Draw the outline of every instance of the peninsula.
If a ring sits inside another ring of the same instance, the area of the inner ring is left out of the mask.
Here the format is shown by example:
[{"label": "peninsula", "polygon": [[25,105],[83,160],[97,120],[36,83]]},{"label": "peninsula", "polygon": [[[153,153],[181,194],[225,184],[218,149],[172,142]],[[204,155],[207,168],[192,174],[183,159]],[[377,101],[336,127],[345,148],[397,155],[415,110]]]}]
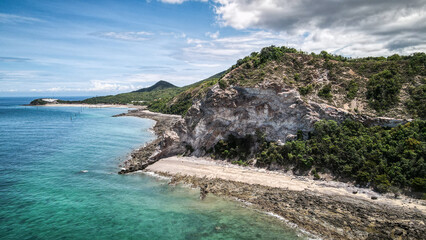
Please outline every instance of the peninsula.
[{"label": "peninsula", "polygon": [[132,154],[119,173],[123,174],[143,170],[171,177],[171,183],[186,183],[199,188],[201,199],[209,193],[242,200],[257,208],[280,216],[313,234],[335,239],[420,239],[426,235],[426,164],[423,159],[426,154],[426,53],[416,53],[409,56],[370,57],[352,59],[323,52],[310,54],[291,48],[270,46],[239,60],[230,68],[209,78],[185,87],[178,87],[163,81],[149,88],[113,96],[97,97],[75,102],[57,100],[58,104],[128,104],[143,106],[118,116],[133,116],[155,119],[157,123],[154,128],[158,138]]}]

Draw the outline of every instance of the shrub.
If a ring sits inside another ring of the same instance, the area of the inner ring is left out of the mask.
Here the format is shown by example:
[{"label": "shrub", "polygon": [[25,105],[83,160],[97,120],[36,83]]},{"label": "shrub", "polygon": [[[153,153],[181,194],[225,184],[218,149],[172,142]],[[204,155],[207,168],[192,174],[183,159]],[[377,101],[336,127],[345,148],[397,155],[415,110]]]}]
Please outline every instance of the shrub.
[{"label": "shrub", "polygon": [[400,91],[401,87],[401,83],[400,82],[395,75],[395,74],[388,70],[385,70],[377,74],[373,75],[367,84],[367,91],[366,96],[369,101],[370,106],[377,111],[386,110],[395,105],[398,101],[398,95]]},{"label": "shrub", "polygon": [[354,99],[359,89],[358,83],[354,80],[351,80],[347,86],[346,88],[347,94],[347,96],[346,97],[351,100]]},{"label": "shrub", "polygon": [[334,121],[323,121],[317,122],[314,126],[314,131],[309,134],[309,139],[304,140],[300,139],[288,142],[281,146],[274,143],[265,142],[261,145],[257,155],[257,162],[259,166],[264,166],[275,162],[284,166],[293,166],[297,169],[305,171],[315,167],[311,172],[314,176],[319,166],[337,177],[354,180],[362,186],[373,185],[376,191],[385,192],[397,188],[410,187],[417,191],[426,191],[426,164],[424,160],[426,153],[426,121],[417,120],[391,129],[377,126],[368,128],[361,123],[347,120],[340,124]]},{"label": "shrub", "polygon": [[326,85],[320,89],[319,93],[318,91],[318,96],[325,99],[330,100],[332,99],[331,88],[331,84],[328,84]]},{"label": "shrub", "polygon": [[220,79],[218,83],[219,83],[219,87],[223,90],[226,89],[227,85],[226,81],[222,79]]},{"label": "shrub", "polygon": [[[411,89],[410,92],[410,98],[408,102],[407,101],[407,106],[410,112],[416,116],[422,119],[426,119],[426,85],[424,82],[423,84]],[[423,81],[426,82],[426,80]]]},{"label": "shrub", "polygon": [[313,87],[310,83],[309,85],[303,87],[299,87],[298,90],[301,95],[305,96],[307,95],[313,91]]},{"label": "shrub", "polygon": [[300,74],[299,73],[295,73],[294,75],[294,79],[296,82],[300,80]]}]

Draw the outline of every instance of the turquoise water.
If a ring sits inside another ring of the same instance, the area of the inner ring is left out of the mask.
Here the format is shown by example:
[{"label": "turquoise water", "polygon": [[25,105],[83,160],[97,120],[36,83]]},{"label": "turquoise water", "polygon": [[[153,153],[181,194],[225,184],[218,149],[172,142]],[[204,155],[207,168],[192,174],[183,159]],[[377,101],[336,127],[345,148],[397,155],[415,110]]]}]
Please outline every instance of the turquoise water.
[{"label": "turquoise water", "polygon": [[[301,239],[295,232],[279,220],[253,210],[245,208],[239,203],[224,200],[210,195],[203,201],[199,200],[199,192],[185,187],[169,186],[167,181],[143,174],[121,175],[116,174],[119,164],[125,160],[131,151],[154,137],[148,130],[153,124],[152,120],[129,117],[112,118],[111,116],[126,111],[125,109],[95,109],[72,107],[25,107],[19,105],[30,102],[28,98],[0,98],[0,239]],[[80,171],[87,170],[87,174]]]}]

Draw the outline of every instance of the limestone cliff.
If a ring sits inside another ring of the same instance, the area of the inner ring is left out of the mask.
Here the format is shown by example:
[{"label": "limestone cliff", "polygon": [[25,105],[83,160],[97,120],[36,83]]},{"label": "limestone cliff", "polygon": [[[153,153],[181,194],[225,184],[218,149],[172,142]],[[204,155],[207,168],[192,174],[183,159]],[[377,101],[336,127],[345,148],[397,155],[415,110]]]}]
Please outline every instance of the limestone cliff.
[{"label": "limestone cliff", "polygon": [[288,88],[274,84],[264,87],[251,88],[238,86],[222,89],[218,86],[214,86],[203,99],[196,102],[189,110],[185,118],[174,127],[177,132],[183,145],[190,146],[195,150],[193,154],[198,156],[203,155],[221,139],[225,138],[230,134],[240,137],[248,135],[255,135],[257,131],[263,133],[268,141],[277,141],[283,142],[293,139],[299,130],[306,133],[313,130],[314,123],[322,119],[334,120],[340,122],[348,118],[371,125],[393,126],[408,121],[389,118],[375,118],[356,114],[322,103],[318,103],[311,101],[304,101],[296,89]]}]

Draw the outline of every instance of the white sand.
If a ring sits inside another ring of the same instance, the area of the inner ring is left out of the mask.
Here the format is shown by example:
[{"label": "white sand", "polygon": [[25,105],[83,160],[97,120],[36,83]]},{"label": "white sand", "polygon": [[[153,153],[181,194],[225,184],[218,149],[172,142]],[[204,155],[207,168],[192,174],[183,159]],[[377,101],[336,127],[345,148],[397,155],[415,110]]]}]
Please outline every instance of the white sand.
[{"label": "white sand", "polygon": [[[317,181],[304,177],[297,177],[290,174],[268,171],[264,169],[244,167],[226,163],[221,161],[216,161],[205,158],[185,157],[179,157],[175,156],[160,160],[152,165],[148,166],[147,171],[175,174],[189,175],[199,177],[218,178],[226,180],[237,181],[252,184],[257,184],[272,187],[276,187],[296,191],[308,190],[322,194],[339,195],[362,199],[376,203],[388,204],[412,208],[416,208],[426,214],[426,206],[422,204],[423,200],[414,200],[410,198],[402,197],[399,199],[390,198],[376,193],[371,190],[363,188],[357,188],[348,184],[334,181]],[[378,200],[371,200],[372,195],[378,196]],[[354,190],[358,191],[358,194],[352,194]]]},{"label": "white sand", "polygon": [[38,105],[35,106],[39,107],[75,107],[94,108],[146,108],[143,106],[117,104],[68,104],[58,103],[56,104],[52,104]]}]

